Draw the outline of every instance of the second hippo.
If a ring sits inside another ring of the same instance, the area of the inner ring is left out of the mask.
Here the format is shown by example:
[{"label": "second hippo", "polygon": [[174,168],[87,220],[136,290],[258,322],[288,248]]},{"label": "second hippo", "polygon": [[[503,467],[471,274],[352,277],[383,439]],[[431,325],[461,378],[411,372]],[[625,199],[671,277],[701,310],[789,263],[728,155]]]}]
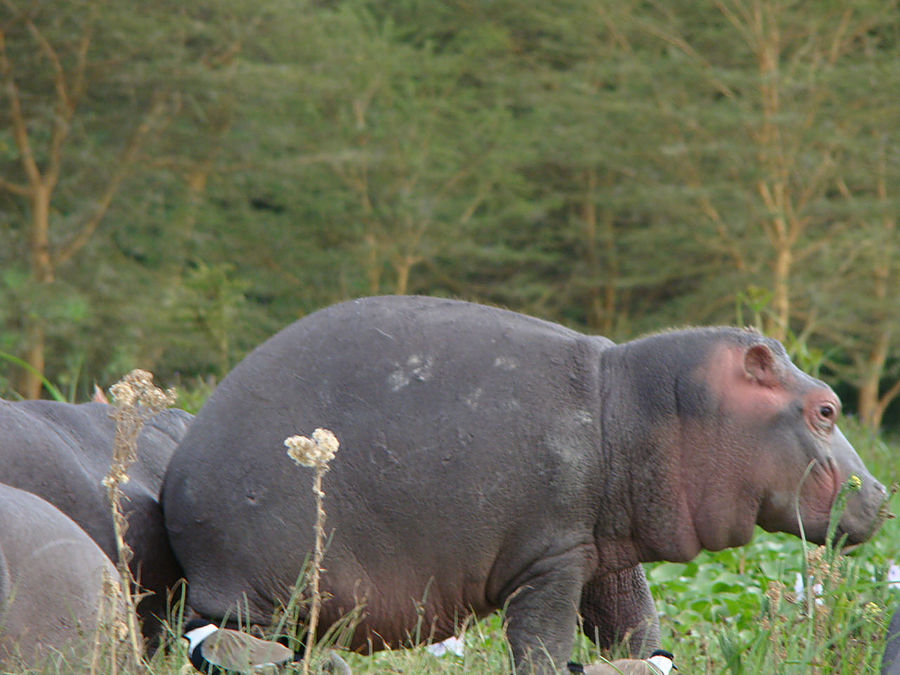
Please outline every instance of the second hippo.
[{"label": "second hippo", "polygon": [[[74,521],[90,536],[111,560],[117,560],[112,515],[102,480],[109,470],[112,459],[115,423],[111,417],[112,406],[96,402],[80,404],[41,400],[11,401],[0,400],[0,464],[3,468],[0,480],[10,485],[33,493],[48,501]],[[165,531],[158,497],[167,464],[177,444],[184,435],[192,416],[182,410],[162,411],[147,421],[138,438],[138,459],[129,469],[129,481],[122,486],[129,524],[125,537],[134,554],[130,564],[146,595],[139,604],[145,637],[155,638],[166,612],[167,591],[181,578],[182,573],[172,553]]]}]

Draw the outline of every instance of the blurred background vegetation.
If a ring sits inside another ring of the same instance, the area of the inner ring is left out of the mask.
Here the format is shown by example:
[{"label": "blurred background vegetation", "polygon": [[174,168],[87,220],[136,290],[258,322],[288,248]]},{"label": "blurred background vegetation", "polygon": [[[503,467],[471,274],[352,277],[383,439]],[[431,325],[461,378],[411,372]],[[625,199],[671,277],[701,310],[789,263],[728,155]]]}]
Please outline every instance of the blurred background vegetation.
[{"label": "blurred background vegetation", "polygon": [[493,303],[621,340],[670,325],[751,322],[784,341],[803,367],[826,376],[866,427],[900,426],[900,235],[896,227],[900,126],[900,11],[891,1],[673,0],[515,0],[205,0],[135,4],[100,0],[4,0],[0,8],[0,352],[30,364],[30,370],[2,360],[0,390],[4,398],[46,396],[39,373],[76,399],[86,399],[94,382],[106,387],[135,365],[152,370],[162,382],[203,392],[268,335],[313,310],[353,296],[421,292]]}]

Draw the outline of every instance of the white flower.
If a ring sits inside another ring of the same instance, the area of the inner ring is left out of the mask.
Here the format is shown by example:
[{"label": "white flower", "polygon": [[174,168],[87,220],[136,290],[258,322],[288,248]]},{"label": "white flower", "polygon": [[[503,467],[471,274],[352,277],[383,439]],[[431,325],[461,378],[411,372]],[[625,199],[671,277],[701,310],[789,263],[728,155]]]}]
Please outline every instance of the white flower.
[{"label": "white flower", "polygon": [[464,656],[465,647],[464,640],[458,637],[453,636],[441,642],[425,646],[426,650],[433,655],[439,657],[449,653],[459,657]]},{"label": "white flower", "polygon": [[896,564],[892,559],[888,562],[890,563],[887,575],[887,582],[890,584],[900,584],[900,565]]},{"label": "white flower", "polygon": [[287,453],[290,458],[300,465],[313,468],[325,468],[334,457],[339,447],[339,443],[333,432],[327,429],[317,428],[312,435],[312,439],[304,436],[296,435],[289,437],[284,441],[284,445],[288,448]]},{"label": "white flower", "polygon": [[[795,578],[794,591],[798,601],[802,601],[805,597],[804,592],[804,586],[802,576],[798,571]],[[823,590],[822,584],[819,583],[812,586],[813,595],[816,597],[815,604],[822,605],[825,603],[817,596],[820,596]],[[810,576],[810,582],[814,579]]]},{"label": "white flower", "polygon": [[174,388],[163,391],[154,385],[152,373],[137,368],[129,373],[111,387],[110,392],[113,403],[119,409],[142,405],[147,407],[154,411],[160,411],[174,404],[175,400]]}]

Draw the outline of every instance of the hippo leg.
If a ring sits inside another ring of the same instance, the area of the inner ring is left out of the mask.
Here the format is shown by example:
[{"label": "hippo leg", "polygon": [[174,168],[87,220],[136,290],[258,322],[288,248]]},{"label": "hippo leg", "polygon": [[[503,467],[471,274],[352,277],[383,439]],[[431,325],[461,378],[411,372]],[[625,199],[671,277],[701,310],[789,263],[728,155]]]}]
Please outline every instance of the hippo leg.
[{"label": "hippo leg", "polygon": [[638,564],[632,567],[602,575],[597,574],[586,584],[582,592],[580,612],[582,616],[584,633],[602,647],[607,648],[624,639],[631,655],[638,658],[645,658],[655,649],[659,647],[660,633],[657,613],[642,566]]},{"label": "hippo leg", "polygon": [[514,672],[525,675],[542,675],[557,672],[557,667],[563,666],[571,654],[577,623],[578,590],[580,586],[580,571],[563,566],[553,569],[544,569],[534,574],[511,594],[506,605],[506,632],[516,667]]}]

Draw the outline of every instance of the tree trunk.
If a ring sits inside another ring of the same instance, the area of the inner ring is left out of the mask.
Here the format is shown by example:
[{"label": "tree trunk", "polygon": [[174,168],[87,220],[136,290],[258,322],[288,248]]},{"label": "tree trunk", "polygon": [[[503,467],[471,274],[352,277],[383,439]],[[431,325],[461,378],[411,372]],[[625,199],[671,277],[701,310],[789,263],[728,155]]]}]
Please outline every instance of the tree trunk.
[{"label": "tree trunk", "polygon": [[[54,271],[50,251],[49,235],[50,189],[43,182],[32,185],[31,212],[31,222],[29,247],[30,269],[32,279],[37,285],[48,284],[54,280]],[[21,378],[20,393],[27,399],[35,399],[40,397],[43,385],[42,378],[45,368],[45,332],[44,319],[41,315],[43,308],[37,307],[28,312],[25,322],[26,346],[24,360],[33,370],[24,369]]]},{"label": "tree trunk", "polygon": [[377,241],[375,236],[372,232],[368,232],[365,237],[366,248],[364,265],[369,289],[369,294],[374,296],[380,294],[380,288],[381,266]]},{"label": "tree trunk", "polygon": [[399,259],[395,264],[397,276],[395,293],[399,295],[407,295],[409,275],[412,264],[411,260],[409,256],[406,256]]},{"label": "tree trunk", "polygon": [[769,316],[766,327],[766,334],[782,342],[786,338],[790,315],[790,277],[793,258],[790,242],[779,241],[775,253],[775,259],[773,281],[772,315]]},{"label": "tree trunk", "polygon": [[[607,336],[611,335],[614,329],[616,309],[616,279],[618,275],[618,266],[616,258],[614,223],[612,212],[605,210],[598,216],[596,204],[597,170],[593,168],[584,171],[585,192],[581,210],[581,218],[583,223],[587,262],[592,282],[589,291],[588,327],[594,332]],[[602,258],[598,250],[598,240],[602,237],[603,253]]]},{"label": "tree trunk", "polygon": [[581,207],[581,218],[584,235],[585,258],[587,263],[588,275],[591,281],[588,291],[588,302],[589,306],[587,320],[588,327],[593,330],[599,329],[603,314],[601,295],[601,288],[599,283],[598,272],[599,263],[596,251],[597,227],[597,216],[593,193],[596,187],[596,170],[588,169],[583,174],[585,190]]},{"label": "tree trunk", "polygon": [[872,429],[876,429],[880,426],[886,404],[882,405],[880,397],[880,379],[888,354],[888,349],[890,342],[890,333],[887,329],[880,334],[867,359],[866,373],[858,389],[858,415],[863,424]]},{"label": "tree trunk", "polygon": [[619,275],[619,263],[616,246],[615,234],[615,226],[613,214],[607,210],[603,216],[604,234],[605,258],[607,267],[604,284],[603,321],[600,327],[602,335],[611,336],[616,326],[618,313],[617,282]]},{"label": "tree trunk", "polygon": [[[881,326],[866,362],[865,376],[859,387],[858,414],[861,420],[867,427],[876,430],[880,427],[885,410],[900,393],[900,378],[882,394],[880,390],[881,379],[891,350],[892,330],[888,319],[882,319]],[[873,294],[882,307],[886,304],[890,290],[894,261],[889,247],[885,247],[878,252],[877,260],[873,270],[874,276]],[[877,165],[877,182],[876,193],[880,202],[885,203],[888,195],[885,175],[885,156],[882,148]],[[896,235],[896,220],[887,215],[882,222],[885,232],[885,241],[892,241]]]}]

